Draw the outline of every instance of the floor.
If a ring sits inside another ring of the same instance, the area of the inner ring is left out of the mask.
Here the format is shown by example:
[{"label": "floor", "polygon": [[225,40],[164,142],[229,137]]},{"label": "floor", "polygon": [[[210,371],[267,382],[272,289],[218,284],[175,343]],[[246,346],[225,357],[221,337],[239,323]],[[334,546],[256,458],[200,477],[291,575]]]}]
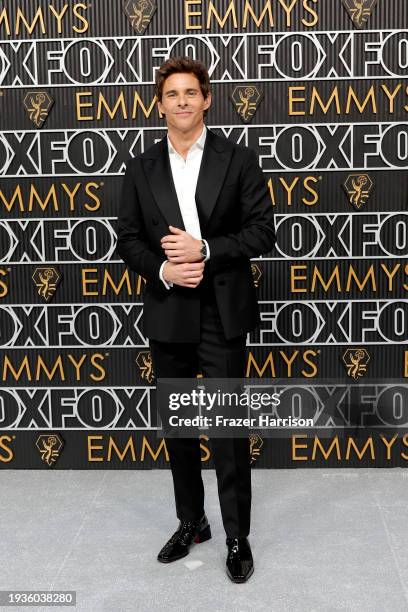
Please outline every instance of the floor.
[{"label": "floor", "polygon": [[206,495],[206,508],[213,536],[208,542],[192,546],[188,557],[166,566],[157,562],[156,554],[178,525],[174,510],[172,481],[169,470],[135,471],[81,471],[5,470],[1,472],[0,520],[2,559],[0,590],[76,590],[77,607],[36,607],[6,608],[17,610],[75,610],[83,612],[228,611],[328,612],[332,610],[393,612],[408,610],[408,471],[401,469],[346,469],[253,470],[252,530],[249,537],[255,561],[255,572],[246,584],[231,583],[225,573],[225,535],[221,521],[214,470],[203,470]]}]

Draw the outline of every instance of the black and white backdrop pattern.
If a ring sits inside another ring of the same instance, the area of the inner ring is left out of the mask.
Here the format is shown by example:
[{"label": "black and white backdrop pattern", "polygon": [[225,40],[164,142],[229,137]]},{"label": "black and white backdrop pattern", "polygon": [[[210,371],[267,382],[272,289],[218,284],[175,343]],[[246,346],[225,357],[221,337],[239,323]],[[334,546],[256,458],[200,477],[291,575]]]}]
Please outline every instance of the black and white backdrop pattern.
[{"label": "black and white backdrop pattern", "polygon": [[[144,279],[124,266],[115,250],[118,200],[126,160],[149,147],[167,132],[153,92],[155,71],[168,56],[187,55],[203,60],[209,68],[214,100],[206,124],[216,132],[256,150],[270,190],[277,235],[276,250],[252,262],[262,319],[260,327],[247,337],[247,377],[272,378],[286,391],[285,414],[301,414],[303,393],[314,398],[315,418],[335,391],[340,398],[333,422],[318,421],[320,425],[334,425],[330,435],[318,429],[273,440],[252,431],[253,467],[405,466],[408,458],[408,310],[408,183],[408,6],[403,0],[144,0],[22,1],[2,0],[0,9],[0,468],[138,469],[168,466],[164,441],[156,435],[153,408],[155,380],[142,324]],[[203,467],[212,466],[210,440],[202,438]],[[335,422],[348,426],[338,436]],[[290,384],[297,379],[296,394]]]}]

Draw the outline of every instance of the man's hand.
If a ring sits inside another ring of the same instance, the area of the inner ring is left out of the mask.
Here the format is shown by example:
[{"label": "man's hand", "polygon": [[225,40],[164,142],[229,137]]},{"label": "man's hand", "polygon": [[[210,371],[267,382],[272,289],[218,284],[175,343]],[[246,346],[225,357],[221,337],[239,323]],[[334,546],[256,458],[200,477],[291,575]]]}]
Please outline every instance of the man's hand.
[{"label": "man's hand", "polygon": [[178,263],[176,264],[197,262],[201,261],[203,257],[200,251],[201,249],[201,240],[196,239],[185,231],[169,225],[169,228],[172,234],[164,236],[161,240],[161,245],[166,255],[169,262]]},{"label": "man's hand", "polygon": [[162,273],[165,281],[169,281],[181,286],[192,288],[196,288],[203,278],[203,273],[205,264],[204,261],[187,263],[173,263],[168,261],[164,264]]}]

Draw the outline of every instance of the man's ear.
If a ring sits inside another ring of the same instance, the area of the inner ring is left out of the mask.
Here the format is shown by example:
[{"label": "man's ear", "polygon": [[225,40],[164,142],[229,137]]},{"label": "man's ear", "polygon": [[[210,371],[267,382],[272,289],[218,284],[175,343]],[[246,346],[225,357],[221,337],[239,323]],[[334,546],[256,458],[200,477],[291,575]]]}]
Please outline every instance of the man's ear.
[{"label": "man's ear", "polygon": [[158,99],[157,101],[157,105],[159,112],[159,114],[160,118],[164,116],[165,118],[165,114],[162,110],[162,105],[160,101]]},{"label": "man's ear", "polygon": [[206,111],[211,106],[212,100],[212,95],[210,91],[205,99],[205,104],[209,103],[208,104],[206,107]]}]

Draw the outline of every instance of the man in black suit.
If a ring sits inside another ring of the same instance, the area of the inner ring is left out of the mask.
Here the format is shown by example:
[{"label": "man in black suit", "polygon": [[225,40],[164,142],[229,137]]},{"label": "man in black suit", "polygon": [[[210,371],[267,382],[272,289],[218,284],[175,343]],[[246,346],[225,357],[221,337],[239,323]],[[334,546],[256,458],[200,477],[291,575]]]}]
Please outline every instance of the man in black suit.
[{"label": "man in black suit", "polygon": [[[166,117],[168,133],[161,141],[127,163],[119,209],[117,251],[127,265],[146,279],[143,320],[145,334],[149,339],[155,378],[195,378],[200,371],[204,377],[237,378],[245,376],[246,333],[259,324],[259,310],[249,259],[268,252],[274,247],[275,237],[272,208],[267,186],[254,151],[217,135],[205,126],[204,117],[212,102],[208,73],[202,62],[186,58],[171,58],[162,65],[156,74],[156,91],[159,109]],[[213,438],[210,443],[215,465],[222,518],[227,538],[227,574],[235,582],[245,582],[253,572],[253,558],[247,537],[250,529],[251,489],[250,447],[248,438]],[[201,473],[201,456],[198,438],[167,438],[179,527],[160,552],[157,559],[162,562],[171,562],[188,554],[191,544],[209,540],[211,532],[204,510],[204,491]]]}]

